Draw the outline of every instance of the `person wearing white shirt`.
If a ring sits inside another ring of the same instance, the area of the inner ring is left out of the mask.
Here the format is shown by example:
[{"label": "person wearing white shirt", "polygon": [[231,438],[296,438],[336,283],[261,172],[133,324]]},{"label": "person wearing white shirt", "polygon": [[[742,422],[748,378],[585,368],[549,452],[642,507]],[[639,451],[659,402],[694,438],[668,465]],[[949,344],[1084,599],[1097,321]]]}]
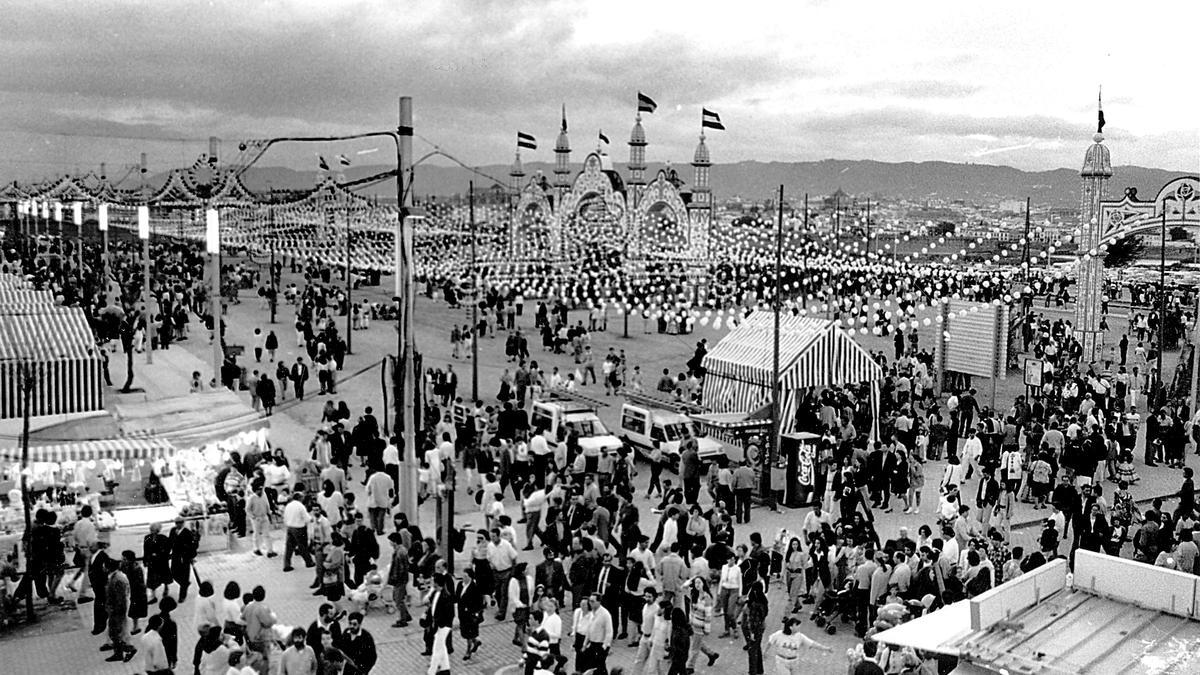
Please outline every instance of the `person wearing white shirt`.
[{"label": "person wearing white shirt", "polygon": [[655,572],[657,568],[657,563],[653,552],[649,548],[650,539],[644,535],[638,541],[637,546],[628,553],[628,557],[641,563],[647,578],[651,583],[655,583]]},{"label": "person wearing white shirt", "polygon": [[224,626],[219,617],[219,605],[220,599],[216,595],[211,582],[204,581],[199,584],[198,591],[199,596],[194,607],[194,616],[193,625],[198,627],[203,625],[220,627]]},{"label": "person wearing white shirt", "polygon": [[580,606],[573,611],[571,634],[573,638],[573,647],[577,664],[587,646],[587,637],[593,617],[591,597],[583,597],[580,602]]},{"label": "person wearing white shirt", "polygon": [[549,652],[553,655],[557,662],[561,662],[561,642],[563,629],[562,620],[558,613],[558,602],[553,598],[545,597],[541,600],[543,612],[543,617],[538,627],[546,632]]},{"label": "person wearing white shirt", "polygon": [[283,571],[292,571],[291,560],[294,551],[305,561],[307,567],[313,567],[314,563],[309,548],[308,532],[307,530],[311,517],[302,500],[302,495],[295,493],[284,509],[283,519],[286,530],[285,548],[283,563]]},{"label": "person wearing white shirt", "polygon": [[663,523],[661,543],[659,550],[669,550],[672,544],[678,543],[678,521],[676,515],[672,513]]},{"label": "person wearing white shirt", "polygon": [[147,628],[141,639],[140,652],[142,656],[143,669],[147,675],[159,675],[170,672],[168,659],[162,638],[158,631],[161,629],[163,621],[161,615],[154,615],[148,619]]},{"label": "person wearing white shirt", "polygon": [[544,489],[532,489],[532,486],[526,486],[526,495],[523,501],[523,510],[525,514],[526,526],[526,545],[523,550],[533,550],[532,542],[535,535],[539,533],[546,516],[549,503]]},{"label": "person wearing white shirt", "polygon": [[594,608],[588,627],[586,639],[587,663],[599,673],[607,672],[607,660],[614,636],[613,625],[613,618],[609,611],[599,603],[601,599],[599,594],[592,594],[592,604]]},{"label": "person wearing white shirt", "polygon": [[964,444],[962,452],[962,462],[964,469],[967,473],[972,473],[971,468],[977,466],[983,452],[982,440],[978,436],[977,431],[973,429],[968,431],[968,437]]},{"label": "person wearing white shirt", "polygon": [[720,573],[718,594],[715,609],[722,611],[724,618],[725,631],[721,634],[721,638],[728,637],[735,629],[738,616],[738,602],[740,601],[743,589],[742,579],[742,570],[739,565],[740,559],[732,556],[721,569]]}]

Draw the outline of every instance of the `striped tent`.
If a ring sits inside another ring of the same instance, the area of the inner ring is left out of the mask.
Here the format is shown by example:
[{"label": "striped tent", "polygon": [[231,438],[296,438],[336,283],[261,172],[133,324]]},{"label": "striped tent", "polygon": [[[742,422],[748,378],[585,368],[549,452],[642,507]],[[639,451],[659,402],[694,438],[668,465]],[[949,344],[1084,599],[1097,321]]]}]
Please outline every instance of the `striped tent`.
[{"label": "striped tent", "polygon": [[23,414],[23,378],[33,376],[31,416],[39,416],[88,412],[103,409],[103,389],[102,362],[94,347],[94,339],[83,309],[50,305],[36,306],[9,306],[0,304],[0,419],[20,418]]},{"label": "striped tent", "polygon": [[[782,433],[791,433],[800,391],[807,388],[875,382],[883,379],[882,369],[871,358],[869,353],[831,321],[797,316],[787,313],[780,316],[780,366],[781,404],[783,412]],[[715,413],[751,413],[771,404],[773,368],[774,315],[769,312],[755,312],[749,316],[705,355],[703,365],[707,370],[703,391],[703,399],[707,407]]]},{"label": "striped tent", "polygon": [[[174,446],[166,440],[147,438],[118,438],[112,439],[77,442],[65,444],[30,447],[30,462],[52,462],[114,460],[132,460],[149,459],[166,456],[174,452]],[[22,452],[19,447],[0,447],[0,460],[9,461],[20,461]]]}]

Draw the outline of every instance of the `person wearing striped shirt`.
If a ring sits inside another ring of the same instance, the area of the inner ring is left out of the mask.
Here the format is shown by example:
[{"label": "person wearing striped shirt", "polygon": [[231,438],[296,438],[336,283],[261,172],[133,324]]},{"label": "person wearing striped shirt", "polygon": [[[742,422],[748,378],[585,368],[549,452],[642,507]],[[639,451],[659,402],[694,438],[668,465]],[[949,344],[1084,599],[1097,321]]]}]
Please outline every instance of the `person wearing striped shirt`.
[{"label": "person wearing striped shirt", "polygon": [[525,642],[523,656],[523,672],[527,675],[532,675],[549,653],[549,638],[546,630],[539,626],[529,633]]}]

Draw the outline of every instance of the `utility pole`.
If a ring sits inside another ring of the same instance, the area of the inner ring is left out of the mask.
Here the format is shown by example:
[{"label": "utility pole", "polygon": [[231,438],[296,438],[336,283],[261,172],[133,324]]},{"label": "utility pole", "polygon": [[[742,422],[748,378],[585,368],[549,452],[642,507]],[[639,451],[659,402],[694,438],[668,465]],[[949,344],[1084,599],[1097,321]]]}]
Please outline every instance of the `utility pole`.
[{"label": "utility pole", "polygon": [[1165,247],[1167,232],[1167,218],[1166,209],[1164,206],[1161,216],[1160,267],[1159,294],[1158,339],[1158,350],[1156,363],[1158,387],[1158,397],[1154,400],[1155,407],[1162,404],[1166,396],[1166,384],[1163,369],[1163,353],[1165,342],[1167,295],[1165,283]]},{"label": "utility pole", "polygon": [[346,232],[345,241],[346,246],[345,253],[346,257],[345,276],[346,314],[346,354],[352,354],[352,321],[353,313],[352,290],[352,266],[351,262],[352,250],[352,232],[349,206],[345,213],[345,228]]},{"label": "utility pole", "polygon": [[278,287],[275,268],[275,236],[274,209],[268,205],[269,247],[270,245],[270,285],[272,292],[269,304],[270,312],[270,323],[276,323],[276,316],[278,296]]},{"label": "utility pole", "polygon": [[1031,199],[1027,196],[1024,226],[1022,267],[1025,281],[1028,281],[1030,274],[1030,262],[1029,258],[1030,246],[1030,217]]},{"label": "utility pole", "polygon": [[783,282],[782,277],[783,217],[784,185],[780,185],[778,193],[778,210],[775,249],[775,284],[773,300],[773,366],[771,382],[772,392],[771,439],[763,455],[763,461],[760,470],[760,492],[763,502],[773,510],[776,509],[771,478],[774,465],[779,455],[780,447],[781,417],[780,398],[780,314],[782,307]]},{"label": "utility pole", "polygon": [[473,181],[469,181],[469,213],[471,233],[471,268],[474,296],[472,302],[472,324],[470,329],[472,357],[472,401],[479,400],[478,382],[479,378],[478,361],[478,338],[476,334],[479,321],[478,314],[481,289],[480,288],[481,283],[478,272],[477,253],[477,226],[474,207],[474,192]]},{"label": "utility pole", "polygon": [[36,620],[33,604],[34,584],[31,573],[34,568],[32,548],[32,538],[31,499],[28,487],[28,476],[26,470],[29,465],[30,421],[32,410],[33,387],[36,381],[35,367],[28,359],[21,362],[20,380],[23,385],[23,420],[21,440],[21,476],[20,480],[25,526],[25,535],[22,544],[24,549],[26,568],[25,583],[27,583],[26,606],[26,619],[31,623]]},{"label": "utility pole", "polygon": [[139,198],[143,205],[138,209],[139,227],[139,235],[142,240],[144,291],[143,299],[144,309],[144,321],[145,331],[144,344],[146,351],[146,361],[148,365],[153,363],[153,341],[152,302],[150,245],[149,207],[146,192],[147,157],[146,153],[141,153],[139,166],[140,176]]},{"label": "utility pole", "polygon": [[[417,477],[418,453],[413,402],[417,400],[416,389],[418,376],[415,372],[414,325],[412,314],[415,302],[412,231],[405,223],[408,210],[412,207],[412,195],[404,190],[404,176],[412,161],[413,118],[411,97],[403,96],[399,98],[399,123],[397,133],[397,182],[398,214],[395,242],[396,273],[395,278],[395,295],[398,306],[398,347],[397,362],[400,369],[400,395],[396,397],[396,418],[400,428],[403,445],[400,472],[400,484],[397,489],[400,510],[415,521],[419,521],[417,500],[418,482]],[[453,558],[447,561],[453,568]]]}]

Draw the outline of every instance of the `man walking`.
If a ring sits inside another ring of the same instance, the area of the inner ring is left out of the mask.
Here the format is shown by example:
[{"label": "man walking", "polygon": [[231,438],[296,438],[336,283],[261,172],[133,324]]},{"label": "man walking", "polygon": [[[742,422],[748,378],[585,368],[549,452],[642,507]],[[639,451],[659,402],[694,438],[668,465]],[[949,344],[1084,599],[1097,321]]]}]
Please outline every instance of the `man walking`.
[{"label": "man walking", "polygon": [[300,556],[305,562],[307,567],[311,568],[315,565],[310,554],[307,528],[312,518],[305,507],[301,493],[294,493],[291,500],[284,509],[283,517],[286,533],[283,567],[283,572],[289,572],[293,569],[291,563],[293,553],[298,552]]},{"label": "man walking", "polygon": [[744,461],[733,473],[732,483],[735,502],[735,523],[750,523],[751,500],[756,478],[753,470],[750,466],[748,461]]},{"label": "man walking", "polygon": [[178,603],[182,604],[186,599],[192,571],[192,567],[198,548],[198,536],[196,532],[185,525],[183,517],[177,517],[174,522],[174,526],[168,535],[171,551],[171,577],[180,586]]},{"label": "man walking", "polygon": [[309,370],[302,357],[297,357],[296,361],[291,369],[290,378],[292,380],[295,395],[298,400],[303,400],[305,383],[309,377]]}]

